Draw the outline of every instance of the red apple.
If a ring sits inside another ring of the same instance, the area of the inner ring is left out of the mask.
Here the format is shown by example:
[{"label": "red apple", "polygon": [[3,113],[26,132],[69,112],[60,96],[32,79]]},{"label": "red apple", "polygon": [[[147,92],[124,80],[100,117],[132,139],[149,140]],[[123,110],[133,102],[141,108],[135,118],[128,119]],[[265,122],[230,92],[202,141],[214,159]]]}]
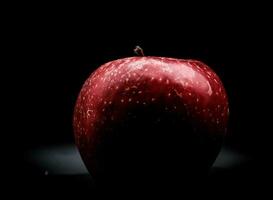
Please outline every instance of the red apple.
[{"label": "red apple", "polygon": [[130,183],[140,180],[144,183],[155,183],[161,180],[167,181],[186,177],[190,174],[198,174],[207,170],[213,163],[220,149],[223,137],[226,133],[228,113],[228,104],[226,92],[219,78],[213,70],[200,61],[178,59],[162,57],[143,57],[125,58],[109,62],[98,68],[85,82],[77,100],[74,113],[74,125],[75,139],[81,155],[90,173],[94,176],[95,180],[111,182],[111,180]]}]

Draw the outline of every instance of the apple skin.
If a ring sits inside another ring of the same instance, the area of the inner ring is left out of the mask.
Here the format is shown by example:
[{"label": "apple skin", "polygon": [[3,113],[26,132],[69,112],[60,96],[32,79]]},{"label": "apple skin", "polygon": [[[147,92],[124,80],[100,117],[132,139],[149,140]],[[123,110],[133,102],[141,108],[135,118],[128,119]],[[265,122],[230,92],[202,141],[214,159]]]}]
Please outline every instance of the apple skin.
[{"label": "apple skin", "polygon": [[90,75],[82,87],[75,106],[73,123],[76,143],[85,164],[89,171],[96,181],[114,185],[118,182],[127,184],[139,182],[148,185],[152,183],[168,182],[206,173],[218,154],[227,129],[228,111],[228,102],[226,92],[219,78],[213,70],[200,61],[158,57],[143,57],[125,58],[109,62],[103,65]]}]

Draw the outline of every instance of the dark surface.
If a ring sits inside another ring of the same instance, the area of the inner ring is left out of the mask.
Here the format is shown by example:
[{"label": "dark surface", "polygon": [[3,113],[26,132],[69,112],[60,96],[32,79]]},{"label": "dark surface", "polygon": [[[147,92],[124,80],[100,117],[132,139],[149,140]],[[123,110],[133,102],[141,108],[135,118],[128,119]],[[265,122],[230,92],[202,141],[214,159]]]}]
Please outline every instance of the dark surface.
[{"label": "dark surface", "polygon": [[[25,153],[25,160],[28,167],[28,174],[21,179],[20,183],[24,184],[25,192],[30,193],[34,190],[36,192],[45,192],[45,195],[60,195],[64,196],[77,195],[87,195],[91,197],[109,195],[109,190],[103,190],[101,191],[95,188],[94,182],[84,166],[76,147],[72,144],[60,145],[41,147],[33,149]],[[230,196],[242,194],[245,195],[260,194],[261,191],[268,191],[265,186],[262,190],[258,190],[256,180],[261,184],[267,179],[261,168],[250,156],[234,150],[225,144],[213,165],[208,176],[201,179],[193,179],[197,182],[188,182],[178,188],[179,193],[173,191],[167,190],[151,185],[149,189],[151,193],[144,193],[146,194],[155,195],[154,192],[164,195],[180,195],[182,196],[190,194],[194,196],[201,196],[205,195],[214,196],[221,195]],[[128,188],[119,188],[122,193],[116,193],[126,195],[145,195],[142,193],[134,193],[140,190],[145,180],[137,182],[132,193]],[[158,174],[159,182],[161,174]],[[115,194],[110,190],[111,194]],[[167,183],[162,182],[163,185]]]},{"label": "dark surface", "polygon": [[[270,163],[271,159],[271,118],[265,114],[271,110],[271,102],[268,94],[271,90],[270,78],[271,54],[272,36],[269,26],[270,22],[269,12],[257,5],[232,6],[225,5],[215,9],[209,9],[183,6],[165,5],[163,10],[143,8],[143,4],[137,4],[142,8],[136,12],[130,9],[120,12],[114,9],[103,10],[97,15],[93,6],[88,12],[79,12],[86,15],[77,18],[75,12],[68,12],[74,16],[69,17],[62,13],[61,9],[57,9],[52,13],[38,9],[32,12],[28,12],[20,8],[15,20],[9,23],[9,34],[7,52],[11,51],[12,55],[9,61],[12,67],[7,67],[11,72],[4,82],[8,88],[7,92],[3,92],[3,99],[8,99],[9,106],[3,103],[3,108],[8,108],[8,112],[3,116],[10,120],[7,134],[3,133],[4,138],[1,142],[7,161],[1,165],[4,166],[3,175],[7,180],[5,186],[10,186],[12,191],[9,195],[18,194],[35,197],[47,196],[51,197],[57,194],[64,196],[85,194],[93,196],[89,191],[92,184],[88,175],[79,173],[84,169],[78,157],[70,156],[70,150],[66,153],[60,153],[63,144],[70,144],[74,142],[72,127],[72,116],[75,101],[82,84],[92,71],[105,62],[123,57],[132,56],[135,45],[139,45],[143,48],[146,55],[163,56],[182,58],[191,58],[203,61],[218,74],[227,90],[230,104],[230,112],[229,131],[226,142],[231,150],[233,158],[242,154],[248,161],[239,163],[234,167],[223,168],[216,165],[207,184],[203,184],[206,191],[211,194],[219,191],[220,197],[229,195],[234,197],[238,194],[252,196],[252,194],[264,195],[270,185],[271,175]],[[68,164],[63,157],[58,157],[59,153],[67,156]],[[223,163],[228,158],[228,154],[221,158]],[[204,194],[195,189],[192,194]],[[106,18],[99,16],[107,13]],[[56,147],[55,151],[51,149],[52,145]],[[128,24],[124,18],[131,20]],[[44,176],[47,170],[49,175]],[[44,153],[39,149],[44,148]]]},{"label": "dark surface", "polygon": [[[29,168],[29,172],[32,172],[33,180],[35,184],[30,183],[30,186],[40,189],[49,189],[49,192],[54,190],[55,187],[67,188],[72,187],[76,190],[81,190],[86,189],[94,192],[94,183],[92,178],[85,167],[83,163],[76,147],[72,144],[68,144],[66,145],[62,145],[42,147],[33,149],[25,153],[26,162]],[[220,183],[224,185],[225,183],[232,180],[236,177],[236,181],[241,181],[246,184],[245,175],[250,172],[242,170],[242,166],[250,165],[253,161],[249,156],[230,149],[228,146],[224,146],[213,165],[208,176],[205,180],[207,184],[216,185]],[[139,188],[145,181],[144,179],[142,184],[139,180]],[[158,173],[159,181],[162,174]],[[239,184],[234,181],[232,185]],[[236,176],[232,174],[232,173],[236,172]],[[31,178],[27,176],[26,178]]]}]

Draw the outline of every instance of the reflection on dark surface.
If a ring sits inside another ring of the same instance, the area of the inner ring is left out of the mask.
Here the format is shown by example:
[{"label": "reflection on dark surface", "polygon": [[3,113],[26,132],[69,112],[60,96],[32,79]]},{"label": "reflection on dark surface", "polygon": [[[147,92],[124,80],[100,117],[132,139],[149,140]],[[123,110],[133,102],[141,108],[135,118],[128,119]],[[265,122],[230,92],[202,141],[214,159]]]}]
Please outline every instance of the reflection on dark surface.
[{"label": "reflection on dark surface", "polygon": [[87,169],[85,167],[83,162],[82,161],[78,151],[75,145],[70,144],[70,145],[55,146],[40,148],[33,151],[28,152],[26,156],[29,160],[30,163],[36,166],[40,170],[38,174],[53,175],[87,175],[88,173]]},{"label": "reflection on dark surface", "polygon": [[[75,145],[71,144],[67,144],[67,145],[46,147],[37,149],[32,151],[29,151],[26,155],[28,162],[34,167],[39,169],[39,174],[50,175],[87,175],[89,174],[85,166]],[[227,170],[233,168],[240,166],[243,164],[248,162],[249,160],[247,156],[239,153],[227,147],[223,147],[220,152],[217,158],[212,167],[212,171],[219,169]]]},{"label": "reflection on dark surface", "polygon": [[[49,193],[55,192],[66,195],[72,193],[86,194],[91,197],[96,192],[92,178],[87,171],[84,165],[77,149],[73,144],[66,144],[68,145],[46,147],[35,149],[26,153],[25,157],[28,163],[29,174],[33,175],[27,177],[30,188],[34,188],[39,191],[45,190]],[[249,167],[251,160],[245,155],[237,152],[228,147],[223,147],[213,166],[209,175],[206,180],[200,180],[200,182],[196,182],[193,188],[198,194],[199,189],[204,190],[209,193],[215,193],[215,189],[219,192],[224,191],[235,192],[235,190],[240,190],[248,188],[251,186],[253,181],[255,181],[253,173],[254,168]],[[154,189],[152,185],[150,190]],[[249,168],[245,168],[246,164]],[[183,192],[183,188],[181,188],[181,192]],[[189,192],[188,187],[186,192]]]}]

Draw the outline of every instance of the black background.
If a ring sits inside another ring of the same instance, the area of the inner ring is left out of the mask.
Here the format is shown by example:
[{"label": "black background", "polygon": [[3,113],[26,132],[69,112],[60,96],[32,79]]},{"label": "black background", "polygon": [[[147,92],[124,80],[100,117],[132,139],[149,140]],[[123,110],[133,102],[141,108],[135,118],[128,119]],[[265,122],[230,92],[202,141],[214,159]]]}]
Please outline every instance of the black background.
[{"label": "black background", "polygon": [[[269,155],[269,144],[271,130],[267,127],[270,121],[265,113],[269,110],[270,102],[269,98],[271,57],[270,53],[271,37],[269,27],[270,21],[264,8],[258,7],[228,6],[224,5],[217,8],[199,9],[193,6],[177,6],[168,5],[164,8],[138,6],[136,10],[132,10],[133,5],[126,9],[104,9],[97,12],[96,8],[91,6],[89,11],[79,10],[75,11],[59,8],[52,12],[42,11],[38,9],[33,12],[25,12],[17,16],[13,22],[8,24],[10,29],[8,50],[12,51],[12,57],[9,61],[12,77],[5,79],[5,84],[10,87],[5,96],[11,97],[9,101],[12,105],[9,109],[7,115],[11,122],[9,126],[8,142],[2,142],[8,159],[8,179],[14,187],[12,180],[17,180],[16,188],[21,189],[27,194],[32,193],[29,188],[38,188],[50,194],[54,190],[48,185],[53,185],[57,181],[58,188],[62,191],[69,186],[77,192],[89,187],[85,181],[77,187],[73,182],[79,183],[79,179],[63,177],[54,178],[49,181],[44,179],[35,168],[28,163],[23,153],[41,146],[66,144],[73,143],[72,119],[74,104],[81,86],[89,75],[93,71],[105,62],[124,57],[134,56],[133,49],[136,45],[141,45],[146,55],[196,59],[204,62],[214,70],[222,80],[227,90],[230,106],[229,134],[226,141],[229,146],[251,157],[251,161],[237,169],[216,176],[216,182],[225,185],[236,185],[229,191],[248,191],[254,188],[267,187],[266,180],[270,178]],[[15,175],[13,179],[9,174]]]}]

